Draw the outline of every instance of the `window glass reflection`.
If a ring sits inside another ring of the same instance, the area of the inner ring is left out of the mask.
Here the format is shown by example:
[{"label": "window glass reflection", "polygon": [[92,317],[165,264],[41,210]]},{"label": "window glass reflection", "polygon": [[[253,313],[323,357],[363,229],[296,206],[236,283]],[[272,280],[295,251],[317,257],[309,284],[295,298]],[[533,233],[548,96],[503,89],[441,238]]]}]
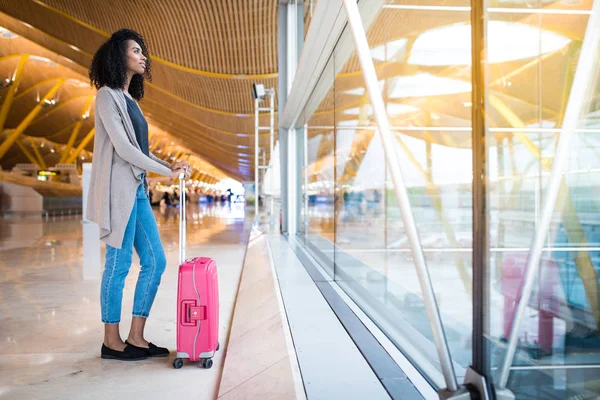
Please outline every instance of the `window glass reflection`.
[{"label": "window glass reflection", "polygon": [[[465,0],[387,0],[380,10],[363,10],[367,36],[405,180],[446,335],[459,380],[472,360],[472,216],[472,115],[470,2]],[[422,295],[373,112],[348,29],[342,35],[306,110],[308,163],[304,170],[306,207],[304,239],[319,262],[341,286],[436,387],[444,384]],[[485,286],[490,296],[486,311],[489,318],[485,341],[490,361],[489,375],[494,378],[503,356],[523,282],[524,269],[545,201],[545,192],[578,61],[592,1],[571,2],[553,1],[489,0],[486,4],[486,35],[485,94],[488,248],[488,274]],[[600,279],[600,237],[596,231],[600,192],[600,109],[596,78],[590,86],[570,156],[571,160],[544,249],[540,270],[524,320],[508,387],[519,398],[543,399],[594,398],[600,397]]]},{"label": "window glass reflection", "polygon": [[[495,9],[496,2],[488,2],[486,45],[491,55],[510,49],[515,56],[498,66],[489,63],[486,68],[487,130],[486,134],[488,166],[487,200],[489,221],[489,278],[487,285],[490,295],[489,351],[492,376],[497,379],[498,369],[504,360],[506,346],[515,316],[516,306],[522,295],[525,270],[533,237],[540,226],[541,212],[547,201],[546,191],[567,106],[574,97],[586,95],[586,109],[581,110],[581,120],[570,147],[570,164],[564,176],[531,297],[521,321],[516,354],[509,377],[508,387],[518,398],[541,399],[600,398],[600,393],[599,274],[596,231],[598,210],[597,195],[599,188],[596,169],[600,166],[592,116],[598,109],[596,102],[596,78],[588,84],[590,94],[572,90],[573,79],[581,54],[581,46],[588,20],[588,13],[575,11],[590,8],[592,1],[568,5],[563,2],[537,2],[533,8],[544,8],[545,12],[515,12]],[[526,27],[534,36],[517,42],[509,35],[494,38],[493,26]]]}]

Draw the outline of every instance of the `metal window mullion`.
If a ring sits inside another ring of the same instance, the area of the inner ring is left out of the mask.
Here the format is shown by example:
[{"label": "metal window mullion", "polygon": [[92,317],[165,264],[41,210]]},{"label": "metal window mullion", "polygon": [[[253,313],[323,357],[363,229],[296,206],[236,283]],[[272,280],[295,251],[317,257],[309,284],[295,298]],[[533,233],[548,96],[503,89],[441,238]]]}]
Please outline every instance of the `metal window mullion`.
[{"label": "metal window mullion", "polygon": [[297,181],[296,177],[298,165],[297,160],[297,131],[294,127],[288,130],[288,174],[287,178],[288,188],[288,232],[290,236],[294,236],[297,232],[297,213],[298,209],[297,186]]},{"label": "metal window mullion", "polygon": [[[278,36],[278,69],[279,73],[278,86],[278,110],[283,111],[287,102],[288,87],[287,72],[287,5],[279,4],[277,12],[278,16],[277,22]],[[287,232],[287,155],[287,129],[282,126],[278,126],[280,151],[279,153],[280,167],[281,207],[281,232]],[[281,117],[277,120],[281,123]]]},{"label": "metal window mullion", "polygon": [[[299,180],[297,179],[298,167],[298,134],[295,126],[290,126],[287,133],[287,165],[287,213],[286,217],[289,236],[295,235],[298,230],[298,186]],[[294,80],[297,67],[299,46],[299,42],[302,35],[299,35],[299,29],[301,24],[298,24],[299,14],[304,15],[299,10],[298,2],[295,0],[290,0],[287,5],[286,46],[286,76],[287,80],[286,95],[290,93]]]},{"label": "metal window mullion", "polygon": [[393,135],[391,132],[387,115],[370,51],[360,14],[355,0],[343,0],[348,19],[348,23],[356,46],[356,51],[361,67],[381,137],[390,172],[404,222],[425,303],[430,325],[448,390],[454,392],[458,390],[457,380],[432,286],[431,280],[424,256],[401,169]]},{"label": "metal window mullion", "polygon": [[308,226],[309,220],[308,216],[309,208],[308,185],[308,124],[305,124],[303,129],[304,135],[304,152],[303,156],[304,160],[304,218],[304,232],[305,238],[308,234]]},{"label": "metal window mullion", "polygon": [[274,152],[274,107],[275,89],[273,88],[270,94],[270,158],[269,162],[270,166],[270,182],[271,186],[270,207],[270,212],[271,216],[270,221],[271,225],[274,224],[274,204],[275,182],[275,176],[274,172],[275,168],[273,156]]},{"label": "metal window mullion", "polygon": [[536,276],[540,266],[541,255],[546,237],[549,231],[564,172],[567,166],[571,141],[575,130],[578,124],[585,97],[588,92],[588,87],[596,64],[600,39],[600,0],[594,0],[584,39],[567,106],[565,112],[564,120],[544,198],[545,203],[543,207],[537,231],[534,236],[525,270],[525,275],[523,289],[514,314],[505,357],[499,371],[498,382],[499,389],[505,389],[507,385],[511,367],[516,351],[518,336],[521,326],[522,317],[529,302]]},{"label": "metal window mullion", "polygon": [[287,55],[287,91],[288,95],[291,90],[293,83],[297,65],[297,9],[295,1],[290,1],[287,6]]},{"label": "metal window mullion", "polygon": [[487,179],[486,170],[486,163],[485,96],[485,84],[484,65],[486,57],[485,48],[485,34],[484,3],[478,0],[471,0],[471,5],[472,91],[472,160],[473,164],[472,211],[473,246],[472,261],[472,269],[473,277],[472,281],[473,317],[472,348],[472,367],[475,372],[483,376],[487,374],[486,363],[486,353],[484,337],[486,320],[485,313],[487,291],[485,286],[488,266],[488,236],[486,184]]}]

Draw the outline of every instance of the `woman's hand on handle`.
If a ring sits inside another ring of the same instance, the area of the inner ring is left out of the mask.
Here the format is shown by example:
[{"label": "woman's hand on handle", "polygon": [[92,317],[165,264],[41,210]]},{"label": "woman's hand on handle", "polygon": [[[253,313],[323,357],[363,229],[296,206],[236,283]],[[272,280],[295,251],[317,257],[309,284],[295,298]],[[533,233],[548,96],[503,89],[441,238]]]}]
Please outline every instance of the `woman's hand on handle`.
[{"label": "woman's hand on handle", "polygon": [[174,167],[171,172],[170,177],[173,179],[177,179],[179,178],[181,173],[184,173],[184,179],[188,179],[190,177],[190,173],[186,170],[182,168],[176,168]]},{"label": "woman's hand on handle", "polygon": [[181,161],[177,162],[172,165],[172,169],[184,169],[189,173],[191,174],[192,169],[190,165],[185,161]]}]

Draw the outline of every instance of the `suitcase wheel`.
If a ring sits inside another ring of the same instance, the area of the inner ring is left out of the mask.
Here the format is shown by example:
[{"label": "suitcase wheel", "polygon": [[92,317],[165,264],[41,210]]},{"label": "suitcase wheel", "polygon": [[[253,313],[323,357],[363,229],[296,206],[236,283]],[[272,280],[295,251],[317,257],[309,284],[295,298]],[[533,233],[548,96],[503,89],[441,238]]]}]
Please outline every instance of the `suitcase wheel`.
[{"label": "suitcase wheel", "polygon": [[216,351],[219,351],[220,347],[220,343],[218,343],[216,349]]},{"label": "suitcase wheel", "polygon": [[180,358],[175,358],[173,361],[173,366],[175,369],[179,369],[182,368],[183,364],[183,360]]},{"label": "suitcase wheel", "polygon": [[203,359],[200,364],[202,368],[209,369],[212,367],[213,363],[212,359],[208,358],[210,359]]}]

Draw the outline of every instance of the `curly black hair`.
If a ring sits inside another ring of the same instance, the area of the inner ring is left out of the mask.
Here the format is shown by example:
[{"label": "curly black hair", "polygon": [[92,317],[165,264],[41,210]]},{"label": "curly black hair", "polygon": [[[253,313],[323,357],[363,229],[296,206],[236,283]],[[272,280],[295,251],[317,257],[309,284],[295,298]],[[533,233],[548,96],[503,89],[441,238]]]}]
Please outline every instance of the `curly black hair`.
[{"label": "curly black hair", "polygon": [[94,56],[89,70],[90,84],[98,89],[105,86],[115,89],[122,89],[126,83],[127,75],[127,52],[128,40],[133,40],[139,44],[142,50],[143,55],[148,59],[145,62],[146,66],[144,74],[135,74],[132,78],[128,90],[132,97],[139,101],[144,95],[144,79],[151,81],[151,60],[149,55],[147,46],[142,35],[130,29],[120,29],[112,34],[109,40],[104,43],[97,51]]}]

